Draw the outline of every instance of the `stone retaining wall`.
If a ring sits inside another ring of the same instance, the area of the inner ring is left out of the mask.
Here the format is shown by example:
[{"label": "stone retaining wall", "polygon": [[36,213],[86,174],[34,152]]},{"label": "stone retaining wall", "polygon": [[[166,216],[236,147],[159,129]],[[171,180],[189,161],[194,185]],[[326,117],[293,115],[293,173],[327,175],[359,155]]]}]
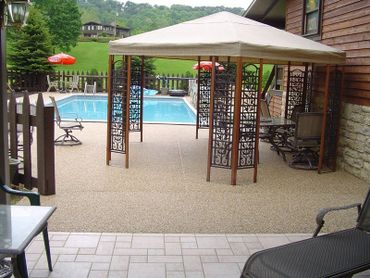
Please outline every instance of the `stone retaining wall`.
[{"label": "stone retaining wall", "polygon": [[343,109],[341,122],[341,126],[338,152],[338,166],[350,173],[370,183],[370,107],[345,103]]}]

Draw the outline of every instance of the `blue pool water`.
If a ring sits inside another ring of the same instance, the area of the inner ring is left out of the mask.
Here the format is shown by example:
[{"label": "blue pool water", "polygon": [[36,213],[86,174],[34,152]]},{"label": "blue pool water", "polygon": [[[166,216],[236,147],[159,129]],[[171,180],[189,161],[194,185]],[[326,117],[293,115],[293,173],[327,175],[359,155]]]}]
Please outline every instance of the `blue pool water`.
[{"label": "blue pool water", "polygon": [[[178,123],[195,124],[196,118],[195,114],[183,99],[176,98],[150,97],[146,96],[144,99],[144,122],[149,123]],[[107,117],[107,96],[78,96],[74,95],[64,99],[57,101],[59,111],[63,119],[73,118],[70,113],[77,113],[83,120],[90,121],[106,121]]]}]

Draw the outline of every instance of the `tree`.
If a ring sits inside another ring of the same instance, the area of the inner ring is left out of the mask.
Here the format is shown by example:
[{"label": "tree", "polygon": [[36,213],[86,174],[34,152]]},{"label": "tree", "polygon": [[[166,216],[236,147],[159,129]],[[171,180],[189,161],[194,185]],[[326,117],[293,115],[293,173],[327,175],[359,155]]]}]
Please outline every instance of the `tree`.
[{"label": "tree", "polygon": [[52,41],[53,45],[63,51],[69,51],[72,47],[76,46],[78,38],[81,32],[81,15],[77,5],[76,0],[37,0],[33,2],[35,2],[42,12],[46,19],[48,25],[49,31],[52,37]]},{"label": "tree", "polygon": [[11,44],[12,51],[9,54],[9,60],[11,67],[26,73],[47,73],[52,71],[52,65],[47,61],[47,57],[52,55],[52,51],[51,38],[45,21],[44,21],[40,12],[37,8],[31,8],[30,11],[28,20],[26,25],[20,28],[20,29],[16,36],[13,36]]},{"label": "tree", "polygon": [[[144,63],[145,72],[150,75],[154,75],[155,74],[155,70],[156,68],[154,64],[154,59],[152,58],[145,58]],[[132,67],[137,70],[140,70],[141,68],[141,58],[137,56],[133,56],[132,59]]]}]

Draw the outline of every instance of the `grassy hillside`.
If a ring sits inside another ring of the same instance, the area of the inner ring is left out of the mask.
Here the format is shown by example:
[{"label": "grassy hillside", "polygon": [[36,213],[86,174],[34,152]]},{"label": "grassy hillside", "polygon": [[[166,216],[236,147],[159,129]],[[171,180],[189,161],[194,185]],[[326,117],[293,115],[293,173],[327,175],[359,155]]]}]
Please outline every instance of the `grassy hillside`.
[{"label": "grassy hillside", "polygon": [[177,60],[161,59],[157,59],[155,60],[156,72],[159,74],[180,74],[178,75],[184,74],[187,72],[189,72],[194,75],[198,72],[194,70],[193,71],[192,67],[196,62],[197,61]]},{"label": "grassy hillside", "polygon": [[[73,65],[63,66],[56,66],[56,70],[77,71],[90,71],[93,69],[98,70],[98,72],[106,72],[108,67],[108,43],[90,42],[79,42],[77,46],[67,53],[77,58],[77,62]],[[156,72],[161,75],[164,74],[171,74],[180,75],[188,73],[195,75],[196,71],[191,68],[197,61],[178,60],[160,59],[155,59]],[[268,77],[267,71],[271,71],[272,65],[264,65],[264,83]]]},{"label": "grassy hillside", "polygon": [[77,59],[76,63],[72,65],[62,66],[56,66],[56,70],[74,70],[85,71],[95,69],[99,71],[107,71],[108,65],[108,44],[104,43],[90,42],[79,42],[77,46],[71,50],[68,54],[73,56]]},{"label": "grassy hillside", "polygon": [[[108,43],[90,42],[79,42],[77,46],[67,53],[77,58],[77,62],[73,65],[63,66],[56,66],[56,70],[83,71],[89,71],[93,69],[104,72],[107,71],[108,65]],[[164,59],[155,59],[156,72],[159,74],[184,74],[188,71],[194,74],[196,72],[191,68],[195,61],[172,60]]]}]

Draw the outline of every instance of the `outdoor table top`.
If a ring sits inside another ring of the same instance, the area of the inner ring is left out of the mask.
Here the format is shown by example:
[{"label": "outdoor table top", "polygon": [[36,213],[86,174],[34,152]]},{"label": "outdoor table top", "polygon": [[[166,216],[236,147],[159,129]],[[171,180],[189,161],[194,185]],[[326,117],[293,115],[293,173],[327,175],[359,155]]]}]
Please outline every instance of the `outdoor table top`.
[{"label": "outdoor table top", "polygon": [[289,127],[293,127],[295,126],[295,122],[291,120],[283,118],[267,118],[261,117],[260,126],[263,127],[282,127],[280,126]]},{"label": "outdoor table top", "polygon": [[57,207],[31,206],[22,206],[4,205],[0,205],[0,253],[8,255],[17,255],[23,252],[24,250],[34,237],[46,223],[49,218],[55,211]]}]

